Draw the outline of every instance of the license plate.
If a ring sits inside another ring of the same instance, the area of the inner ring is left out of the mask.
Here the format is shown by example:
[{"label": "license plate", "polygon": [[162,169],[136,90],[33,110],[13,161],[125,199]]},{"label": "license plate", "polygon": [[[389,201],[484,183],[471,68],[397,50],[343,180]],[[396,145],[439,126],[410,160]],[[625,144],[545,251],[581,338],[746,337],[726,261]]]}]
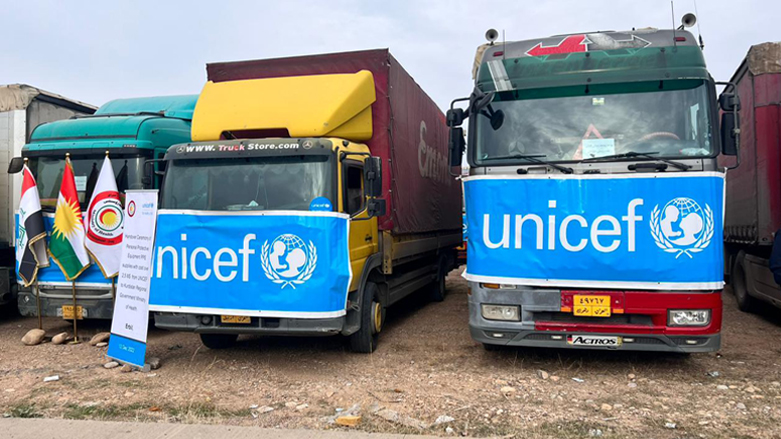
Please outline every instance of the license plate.
[{"label": "license plate", "polygon": [[622,344],[622,337],[614,336],[602,336],[580,335],[570,335],[566,338],[569,345],[578,346],[603,347],[620,347]]},{"label": "license plate", "polygon": [[[61,312],[63,319],[73,320],[74,316],[74,307],[71,305],[65,305],[61,307]],[[76,306],[76,319],[81,321],[84,317],[84,312],[82,306]]]},{"label": "license plate", "polygon": [[252,319],[248,316],[237,316],[225,315],[221,315],[221,323],[238,324],[250,324]]},{"label": "license plate", "polygon": [[573,312],[575,316],[606,317],[611,317],[611,296],[589,295],[575,295],[573,302]]}]

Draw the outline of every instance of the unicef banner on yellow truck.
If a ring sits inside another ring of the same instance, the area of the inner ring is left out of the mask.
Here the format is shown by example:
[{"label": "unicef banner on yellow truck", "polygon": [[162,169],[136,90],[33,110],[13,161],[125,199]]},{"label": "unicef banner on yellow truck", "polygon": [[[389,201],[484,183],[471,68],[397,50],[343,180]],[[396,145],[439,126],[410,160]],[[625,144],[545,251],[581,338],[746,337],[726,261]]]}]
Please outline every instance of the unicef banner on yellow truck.
[{"label": "unicef banner on yellow truck", "polygon": [[684,173],[670,173],[605,175],[565,175],[477,176],[466,178],[464,184],[469,234],[466,279],[476,282],[561,287],[626,288],[670,290],[703,289],[721,289],[723,285],[723,255],[722,242],[724,175],[716,172]]},{"label": "unicef banner on yellow truck", "polygon": [[281,211],[249,212],[227,212],[176,210],[160,210],[158,216],[155,256],[151,288],[150,307],[151,311],[267,317],[316,318],[338,317],[345,314],[347,295],[352,274],[350,269],[348,240],[349,218],[346,214],[322,211],[285,212]]}]

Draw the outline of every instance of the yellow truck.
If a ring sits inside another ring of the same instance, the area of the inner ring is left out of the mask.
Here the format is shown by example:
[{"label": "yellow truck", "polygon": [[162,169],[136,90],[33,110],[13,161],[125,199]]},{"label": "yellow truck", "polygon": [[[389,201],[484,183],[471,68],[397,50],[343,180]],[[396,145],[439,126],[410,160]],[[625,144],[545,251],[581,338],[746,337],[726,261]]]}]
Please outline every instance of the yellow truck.
[{"label": "yellow truck", "polygon": [[150,305],[157,328],[198,333],[206,347],[221,348],[233,345],[240,334],[296,335],[346,335],[352,351],[366,353],[375,351],[387,308],[412,293],[425,294],[434,300],[444,300],[446,275],[455,265],[455,249],[461,242],[461,186],[449,174],[447,163],[447,129],[443,113],[385,49],[358,52],[212,64],[207,65],[208,80],[199,98],[193,118],[192,143],[171,146],[159,168],[164,169]]}]

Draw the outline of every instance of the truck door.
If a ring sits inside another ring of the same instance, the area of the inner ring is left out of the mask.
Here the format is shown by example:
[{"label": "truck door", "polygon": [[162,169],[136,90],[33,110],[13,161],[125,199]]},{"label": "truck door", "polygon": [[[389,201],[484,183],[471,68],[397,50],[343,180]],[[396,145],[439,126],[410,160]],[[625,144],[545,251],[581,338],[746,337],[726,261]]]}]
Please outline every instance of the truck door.
[{"label": "truck door", "polygon": [[366,196],[364,182],[363,162],[355,160],[345,160],[342,165],[342,173],[343,189],[342,196],[344,211],[351,216],[350,233],[349,239],[351,267],[353,275],[350,291],[356,289],[360,280],[360,274],[367,258],[377,251],[377,218],[367,219]]}]

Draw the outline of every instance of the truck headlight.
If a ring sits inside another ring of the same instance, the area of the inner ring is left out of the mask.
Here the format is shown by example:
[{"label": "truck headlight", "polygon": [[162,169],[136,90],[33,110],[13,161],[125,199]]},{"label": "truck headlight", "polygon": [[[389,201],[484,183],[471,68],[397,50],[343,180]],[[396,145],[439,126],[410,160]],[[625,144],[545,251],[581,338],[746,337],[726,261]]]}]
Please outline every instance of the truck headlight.
[{"label": "truck headlight", "polygon": [[668,310],[668,326],[704,326],[710,323],[710,310]]},{"label": "truck headlight", "polygon": [[481,304],[482,318],[489,320],[516,321],[520,321],[520,307],[518,306],[497,305],[485,304]]}]

